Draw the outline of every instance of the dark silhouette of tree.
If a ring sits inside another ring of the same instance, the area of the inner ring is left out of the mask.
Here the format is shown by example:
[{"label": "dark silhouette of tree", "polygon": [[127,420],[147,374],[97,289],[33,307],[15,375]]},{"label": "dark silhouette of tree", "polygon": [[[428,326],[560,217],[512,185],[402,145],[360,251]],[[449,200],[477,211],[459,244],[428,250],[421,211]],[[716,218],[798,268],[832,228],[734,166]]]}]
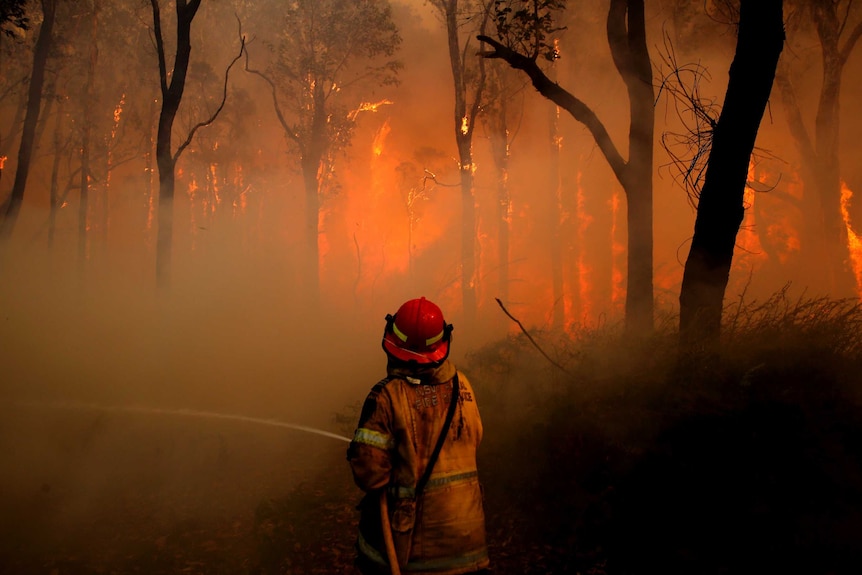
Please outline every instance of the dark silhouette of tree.
[{"label": "dark silhouette of tree", "polygon": [[243,53],[245,44],[242,39],[240,51],[225,71],[224,90],[221,103],[208,119],[194,125],[176,151],[172,151],[173,124],[182,99],[190,60],[191,48],[190,32],[192,23],[202,0],[176,0],[176,50],[172,69],[168,71],[165,44],[162,29],[159,0],[151,0],[156,47],[157,51],[162,102],[157,129],[156,156],[159,175],[158,225],[156,255],[156,279],[159,287],[166,288],[170,286],[170,278],[173,220],[173,204],[175,188],[175,168],[180,155],[190,144],[197,130],[214,122],[224,106],[227,96],[228,79],[230,70]]},{"label": "dark silhouette of tree", "polygon": [[36,132],[42,105],[42,95],[45,77],[46,65],[53,40],[53,31],[56,8],[56,0],[41,0],[43,18],[34,52],[32,70],[29,84],[26,114],[24,120],[15,177],[11,194],[0,209],[0,240],[11,237],[22,204],[35,146]]},{"label": "dark silhouette of tree", "polygon": [[375,105],[364,101],[373,87],[396,84],[401,63],[392,58],[401,42],[388,1],[378,0],[346,3],[340,0],[300,0],[278,6],[283,19],[274,60],[265,70],[251,69],[247,53],[246,70],[264,79],[270,86],[276,115],[288,142],[298,149],[305,194],[305,237],[306,247],[302,276],[310,302],[316,306],[319,299],[319,222],[325,194],[332,181],[335,153],[345,148],[350,141],[358,114],[366,107]]},{"label": "dark silhouette of tree", "polygon": [[497,16],[499,41],[487,36],[480,36],[479,40],[494,48],[481,54],[487,58],[501,58],[514,68],[526,73],[537,91],[563,109],[588,129],[624,190],[627,199],[628,237],[627,261],[628,279],[625,308],[625,323],[628,334],[650,333],[653,328],[653,170],[654,94],[651,63],[646,41],[643,0],[611,0],[607,20],[607,38],[615,66],[626,86],[629,102],[630,125],[628,143],[629,158],[625,160],[596,113],[581,100],[550,79],[536,61],[541,54],[552,60],[554,56],[549,36],[553,26],[552,12],[563,7],[565,2],[558,0],[533,0],[529,2],[515,2],[519,8],[497,5]]},{"label": "dark silhouette of tree", "polygon": [[750,160],[760,123],[770,95],[779,57],[783,49],[784,39],[782,0],[741,0],[736,54],[729,70],[727,90],[722,110],[713,130],[710,154],[699,198],[693,238],[685,267],[680,296],[680,343],[684,356],[714,353],[720,333],[723,300],[728,281],[737,234],[744,215],[743,198]]}]

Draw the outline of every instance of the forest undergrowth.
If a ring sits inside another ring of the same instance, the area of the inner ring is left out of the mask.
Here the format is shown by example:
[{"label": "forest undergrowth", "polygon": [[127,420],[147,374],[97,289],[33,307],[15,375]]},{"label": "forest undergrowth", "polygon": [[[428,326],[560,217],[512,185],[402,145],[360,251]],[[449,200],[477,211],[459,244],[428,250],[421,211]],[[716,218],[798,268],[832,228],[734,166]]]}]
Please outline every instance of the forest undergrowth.
[{"label": "forest undergrowth", "polygon": [[[490,551],[495,575],[580,573],[584,575],[766,573],[850,574],[862,572],[862,429],[862,308],[857,301],[822,298],[791,299],[785,289],[764,302],[740,300],[727,308],[720,358],[679,369],[675,317],[664,318],[654,337],[636,342],[627,341],[616,326],[560,334],[545,332],[518,333],[475,352],[463,366],[474,384],[485,424],[485,437],[480,456],[480,475],[484,485]],[[303,502],[316,497],[307,487],[277,511],[269,507],[269,518],[279,517],[283,535],[294,528],[283,518],[299,513]],[[275,536],[265,547],[272,552],[267,573],[285,572],[286,545]],[[341,531],[356,519],[336,505],[331,511]],[[316,535],[292,533],[298,549],[309,544]],[[352,553],[343,537],[336,555],[346,562]]]},{"label": "forest undergrowth", "polygon": [[[484,486],[489,546],[495,575],[580,573],[585,575],[762,573],[855,574],[862,572],[862,349],[862,308],[857,301],[816,298],[790,299],[785,290],[762,302],[739,301],[727,308],[720,358],[678,368],[675,317],[664,318],[649,340],[627,341],[615,326],[558,333],[513,331],[510,337],[479,349],[458,365],[471,377],[484,419],[485,437],[480,453],[480,476]],[[47,502],[61,498],[60,487],[43,485],[4,528],[0,564],[1,573],[149,573],[350,574],[360,493],[352,482],[342,448],[306,450],[316,471],[275,496],[226,502],[231,486],[275,479],[246,477],[258,454],[233,451],[229,442],[200,464],[211,466],[217,486],[190,483],[179,493],[194,494],[212,513],[189,512],[188,494],[176,497],[169,519],[151,523],[149,501],[164,489],[155,482],[123,490],[122,519],[99,517],[86,529],[52,536]],[[352,420],[354,413],[337,415],[338,420]]]}]

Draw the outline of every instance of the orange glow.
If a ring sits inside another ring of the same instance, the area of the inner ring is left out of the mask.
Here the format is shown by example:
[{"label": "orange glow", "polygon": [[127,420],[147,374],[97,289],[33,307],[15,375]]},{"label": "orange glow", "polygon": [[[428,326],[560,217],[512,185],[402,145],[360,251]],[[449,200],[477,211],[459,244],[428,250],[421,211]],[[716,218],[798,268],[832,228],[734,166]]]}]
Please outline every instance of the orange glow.
[{"label": "orange glow", "polygon": [[389,119],[388,118],[376,133],[373,142],[373,153],[374,157],[379,157],[382,153],[385,140],[391,130]]},{"label": "orange glow", "polygon": [[117,131],[121,120],[123,109],[125,102],[126,95],[124,92],[115,108],[113,115],[113,123],[111,132],[111,136],[112,140],[116,137]]},{"label": "orange glow", "polygon": [[221,203],[222,199],[220,193],[220,189],[218,179],[218,163],[212,163],[209,167],[209,178],[212,188],[212,201],[208,198],[204,200],[204,206],[211,214],[215,213],[216,209]]},{"label": "orange glow", "polygon": [[463,116],[465,117],[462,117],[461,126],[461,133],[465,135],[469,132],[469,120],[467,116]]},{"label": "orange glow", "polygon": [[850,261],[856,280],[858,293],[862,294],[862,239],[852,228],[849,209],[853,193],[846,184],[842,180],[840,203],[842,216],[847,230],[848,240],[848,246],[850,254]]},{"label": "orange glow", "polygon": [[[734,256],[734,261],[741,257],[741,262],[746,262],[748,266],[752,265],[751,259],[761,260],[766,257],[759,235],[760,231],[757,226],[754,204],[756,199],[756,191],[748,184],[745,189],[743,198],[744,216],[736,240],[736,249],[742,252]],[[767,176],[763,174],[758,175],[755,163],[750,160],[747,182],[757,182],[767,185]]]},{"label": "orange glow", "polygon": [[244,214],[246,212],[248,203],[247,194],[251,187],[245,185],[243,168],[241,164],[237,163],[235,165],[235,171],[234,184],[237,190],[241,190],[241,191],[231,204],[234,210],[234,215]]},{"label": "orange glow", "polygon": [[349,120],[354,121],[361,112],[378,112],[381,106],[394,104],[389,99],[384,99],[377,102],[363,102],[355,109],[349,112],[347,116]]},{"label": "orange glow", "polygon": [[7,160],[7,156],[3,155],[1,156],[0,157],[0,170],[3,170],[5,165],[5,161]]},{"label": "orange glow", "polygon": [[611,303],[615,313],[623,309],[625,294],[623,267],[625,263],[626,246],[620,241],[619,234],[619,218],[620,196],[619,190],[615,189],[609,202],[612,214],[610,239],[611,239],[612,260],[611,283]]},{"label": "orange glow", "polygon": [[583,247],[578,252],[577,264],[579,285],[577,287],[581,306],[580,317],[585,318],[591,317],[593,305],[591,299],[593,287],[591,282],[592,268],[586,263],[586,252],[583,248],[586,243],[587,230],[593,219],[585,211],[585,197],[582,185],[582,172],[579,171],[577,177],[576,203],[577,209],[577,244]]}]

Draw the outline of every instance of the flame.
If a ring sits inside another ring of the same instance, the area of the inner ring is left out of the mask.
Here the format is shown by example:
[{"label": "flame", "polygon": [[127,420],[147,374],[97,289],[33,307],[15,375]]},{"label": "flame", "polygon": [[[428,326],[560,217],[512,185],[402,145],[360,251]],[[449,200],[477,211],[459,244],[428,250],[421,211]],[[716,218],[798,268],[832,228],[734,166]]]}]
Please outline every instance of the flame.
[{"label": "flame", "polygon": [[467,115],[465,115],[462,119],[461,123],[461,127],[460,129],[462,134],[466,135],[469,131],[469,120]]},{"label": "flame", "polygon": [[624,301],[625,296],[624,277],[622,269],[624,263],[626,248],[619,238],[619,218],[620,196],[619,190],[615,188],[609,201],[611,209],[611,230],[610,234],[612,259],[611,282],[611,303],[614,310],[620,310]]},{"label": "flame", "polygon": [[[737,235],[736,247],[749,256],[757,258],[761,256],[766,257],[759,235],[754,208],[756,192],[748,183],[745,188],[743,198],[744,216]],[[747,181],[767,184],[767,175],[761,172],[759,176],[753,159],[749,164]]]},{"label": "flame", "polygon": [[123,93],[113,112],[113,123],[111,133],[111,140],[115,139],[121,119],[125,103],[126,95],[127,94]]},{"label": "flame", "polygon": [[213,201],[209,201],[205,200],[205,206],[209,208],[210,213],[214,214],[218,205],[220,205],[222,201],[218,180],[218,163],[212,163],[209,167],[209,179],[212,184],[212,197]]},{"label": "flame", "polygon": [[382,153],[385,140],[391,130],[389,119],[387,119],[381,127],[377,131],[374,137],[372,145],[372,152],[375,157],[379,157]]},{"label": "flame", "polygon": [[842,181],[841,187],[840,204],[841,213],[846,227],[848,238],[848,245],[850,256],[850,263],[853,270],[857,285],[857,292],[862,294],[862,238],[852,229],[850,214],[850,204],[853,194],[845,182]]},{"label": "flame", "polygon": [[392,100],[384,99],[377,102],[362,102],[358,107],[347,114],[348,120],[354,121],[361,112],[377,112],[381,106],[393,104]]},{"label": "flame", "polygon": [[5,163],[7,159],[7,156],[3,155],[0,155],[0,171],[2,171],[4,169]]},{"label": "flame", "polygon": [[[591,298],[592,287],[591,283],[592,267],[586,263],[586,250],[580,249],[577,257],[578,285],[579,300],[581,305],[580,316],[584,318],[590,317],[593,305]],[[588,227],[592,222],[593,218],[586,213],[585,202],[585,196],[582,184],[582,173],[579,169],[577,176],[576,195],[577,217],[577,243],[581,246],[586,245]]]}]

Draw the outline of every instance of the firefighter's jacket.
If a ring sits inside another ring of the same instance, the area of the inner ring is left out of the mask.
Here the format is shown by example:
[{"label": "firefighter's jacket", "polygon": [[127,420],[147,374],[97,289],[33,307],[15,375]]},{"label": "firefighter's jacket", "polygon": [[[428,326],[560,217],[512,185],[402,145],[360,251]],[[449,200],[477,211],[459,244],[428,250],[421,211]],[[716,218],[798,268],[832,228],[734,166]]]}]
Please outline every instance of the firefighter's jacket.
[{"label": "firefighter's jacket", "polygon": [[464,375],[458,371],[459,396],[448,434],[423,493],[415,499],[415,488],[426,467],[440,435],[449,406],[456,369],[448,360],[437,368],[422,371],[400,369],[389,364],[387,378],[375,385],[366,399],[348,455],[355,482],[366,494],[362,501],[357,548],[361,564],[370,566],[380,573],[389,573],[380,517],[380,490],[386,488],[391,529],[402,572],[416,574],[455,575],[479,570],[488,566],[484,513],[476,460],[476,452],[482,438],[483,428],[472,387]]}]

